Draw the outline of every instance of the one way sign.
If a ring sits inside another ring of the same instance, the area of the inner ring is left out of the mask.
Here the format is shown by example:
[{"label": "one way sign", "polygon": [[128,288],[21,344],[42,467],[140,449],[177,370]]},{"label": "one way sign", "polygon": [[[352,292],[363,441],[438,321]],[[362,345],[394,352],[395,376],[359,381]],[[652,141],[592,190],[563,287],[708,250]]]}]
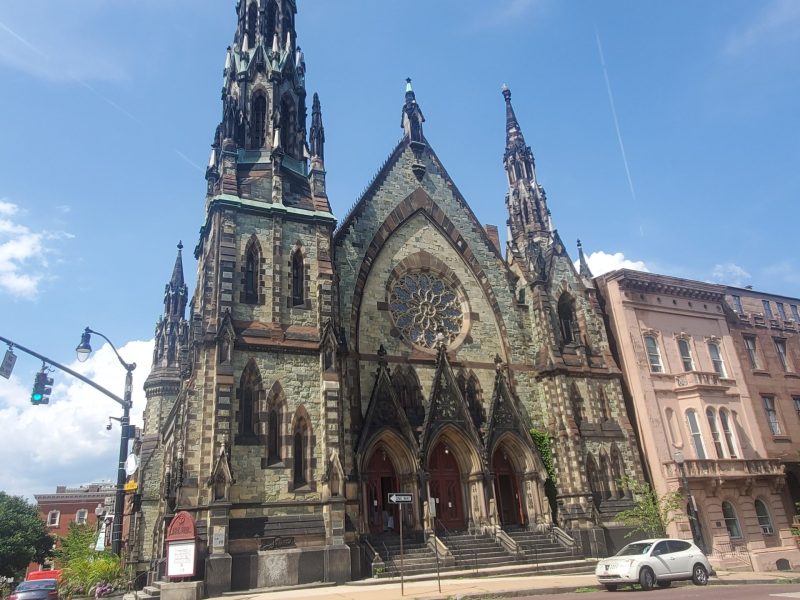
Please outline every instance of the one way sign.
[{"label": "one way sign", "polygon": [[389,493],[388,496],[388,502],[396,504],[404,504],[412,502],[412,494],[408,493]]}]

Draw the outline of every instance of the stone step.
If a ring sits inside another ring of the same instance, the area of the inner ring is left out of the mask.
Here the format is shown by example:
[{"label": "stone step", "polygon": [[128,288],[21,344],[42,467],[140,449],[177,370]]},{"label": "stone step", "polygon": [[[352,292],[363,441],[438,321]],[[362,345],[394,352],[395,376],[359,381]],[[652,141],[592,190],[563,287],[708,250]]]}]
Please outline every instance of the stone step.
[{"label": "stone step", "polygon": [[157,585],[149,585],[144,587],[142,591],[146,594],[150,596],[156,597],[160,597],[161,589],[160,581]]}]

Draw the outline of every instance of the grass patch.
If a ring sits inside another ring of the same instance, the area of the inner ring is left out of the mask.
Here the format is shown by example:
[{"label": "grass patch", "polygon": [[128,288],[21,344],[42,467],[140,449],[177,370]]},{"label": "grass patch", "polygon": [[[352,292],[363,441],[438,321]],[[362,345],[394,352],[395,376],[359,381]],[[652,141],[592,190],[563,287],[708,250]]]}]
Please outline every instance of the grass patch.
[{"label": "grass patch", "polygon": [[599,589],[595,587],[582,587],[575,590],[574,589],[574,593],[590,593],[599,591]]}]

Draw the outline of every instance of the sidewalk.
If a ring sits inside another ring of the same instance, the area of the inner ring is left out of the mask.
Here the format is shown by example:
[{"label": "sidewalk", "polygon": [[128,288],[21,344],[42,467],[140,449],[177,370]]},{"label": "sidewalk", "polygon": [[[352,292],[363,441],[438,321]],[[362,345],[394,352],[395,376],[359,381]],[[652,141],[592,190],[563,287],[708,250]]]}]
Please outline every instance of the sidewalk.
[{"label": "sidewalk", "polygon": [[[319,585],[273,591],[257,590],[234,594],[227,594],[222,598],[242,600],[286,600],[290,599],[339,600],[429,600],[466,599],[513,597],[524,595],[565,593],[584,588],[602,589],[597,583],[594,575],[558,575],[491,577],[476,577],[442,580],[440,593],[435,580],[405,582],[403,595],[401,595],[399,579],[388,583],[367,584],[363,581],[350,583],[337,586]],[[768,583],[800,583],[800,572],[719,572],[717,576],[710,579],[710,585],[726,584],[730,585]]]}]

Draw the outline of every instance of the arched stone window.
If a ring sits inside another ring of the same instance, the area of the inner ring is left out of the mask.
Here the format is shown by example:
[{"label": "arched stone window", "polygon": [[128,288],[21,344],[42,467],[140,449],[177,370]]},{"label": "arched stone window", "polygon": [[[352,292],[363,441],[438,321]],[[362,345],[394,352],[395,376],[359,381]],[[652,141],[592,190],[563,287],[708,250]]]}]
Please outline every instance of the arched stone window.
[{"label": "arched stone window", "polygon": [[258,15],[258,10],[257,3],[254,1],[249,5],[247,17],[247,29],[248,47],[251,49],[255,47],[256,42],[256,38]]},{"label": "arched stone window", "polygon": [[251,149],[261,149],[266,146],[267,134],[266,126],[267,120],[267,100],[263,93],[259,92],[254,95],[252,103],[251,132]]},{"label": "arched stone window", "polygon": [[584,403],[576,385],[573,383],[570,389],[570,399],[573,416],[576,425],[580,426],[584,419]]},{"label": "arched stone window", "polygon": [[624,498],[627,494],[627,490],[624,484],[624,474],[625,476],[624,461],[615,442],[611,446],[610,459],[612,476],[616,486],[617,496],[619,498]]},{"label": "arched stone window", "polygon": [[763,535],[774,535],[774,529],[769,511],[767,505],[760,499],[755,499],[754,504],[755,510],[758,522]]},{"label": "arched stone window", "polygon": [[608,457],[605,451],[601,451],[599,456],[600,462],[600,472],[602,476],[601,480],[602,490],[603,500],[610,499],[615,495],[616,487]]},{"label": "arched stone window", "polygon": [[268,464],[273,464],[281,461],[280,450],[280,431],[278,411],[276,407],[272,407],[269,411],[268,416],[268,426],[267,437],[268,453],[267,460]]},{"label": "arched stone window", "polygon": [[239,388],[238,433],[242,436],[254,436],[258,431],[258,409],[260,390],[261,386],[259,373],[255,363],[251,360],[245,368],[242,374]]},{"label": "arched stone window", "polygon": [[266,403],[266,413],[263,418],[266,420],[266,465],[261,466],[268,466],[282,464],[283,458],[285,454],[283,433],[286,408],[286,400],[280,382],[276,381],[268,393]]},{"label": "arched stone window", "polygon": [[558,315],[562,341],[564,345],[574,344],[578,344],[578,335],[579,331],[577,325],[575,313],[574,301],[569,294],[563,293],[559,299],[558,304]]},{"label": "arched stone window", "polygon": [[248,242],[245,250],[243,287],[242,302],[248,304],[258,304],[260,292],[260,277],[261,249],[257,239],[254,234]]},{"label": "arched stone window", "polygon": [[600,410],[601,418],[603,422],[610,420],[611,414],[609,402],[604,390],[600,387],[598,395],[598,402]]},{"label": "arched stone window", "polygon": [[706,410],[707,421],[711,432],[717,458],[721,459],[725,458],[725,456],[717,420],[717,415],[712,407],[708,407]]},{"label": "arched stone window", "polygon": [[722,511],[727,531],[731,539],[742,539],[742,534],[737,515],[733,505],[728,501],[722,501]]},{"label": "arched stone window", "polygon": [[301,250],[299,247],[293,252],[291,263],[291,304],[293,307],[304,306],[306,294],[305,291],[305,267]]},{"label": "arched stone window", "polygon": [[309,461],[309,427],[305,417],[300,417],[296,422],[292,440],[292,478],[294,489],[308,485],[309,477],[308,469]]},{"label": "arched stone window", "polygon": [[594,505],[599,507],[603,497],[603,489],[597,466],[593,456],[590,452],[586,459],[586,474]]}]

